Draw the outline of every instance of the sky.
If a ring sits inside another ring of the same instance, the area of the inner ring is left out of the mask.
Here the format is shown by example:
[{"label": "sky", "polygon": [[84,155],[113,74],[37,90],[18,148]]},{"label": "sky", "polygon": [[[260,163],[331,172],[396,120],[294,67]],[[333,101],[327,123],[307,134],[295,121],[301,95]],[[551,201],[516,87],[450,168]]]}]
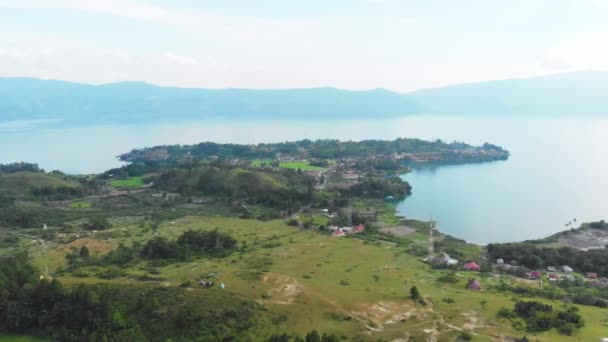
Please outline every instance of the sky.
[{"label": "sky", "polygon": [[423,1],[395,0],[105,0],[0,0],[0,77],[31,77],[97,84],[124,81],[143,81],[155,84],[186,87],[225,88],[302,88],[326,86],[357,90],[383,88],[401,92],[447,85],[499,79],[519,78],[581,70],[608,70],[608,0],[427,0]]}]

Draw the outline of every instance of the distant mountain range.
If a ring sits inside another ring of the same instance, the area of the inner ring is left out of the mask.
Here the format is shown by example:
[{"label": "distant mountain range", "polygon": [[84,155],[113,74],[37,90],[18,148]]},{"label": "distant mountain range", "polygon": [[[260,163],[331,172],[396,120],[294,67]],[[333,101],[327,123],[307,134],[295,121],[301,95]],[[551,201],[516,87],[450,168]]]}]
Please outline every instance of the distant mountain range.
[{"label": "distant mountain range", "polygon": [[328,119],[387,118],[419,113],[424,114],[519,115],[608,115],[608,72],[578,72],[536,78],[495,81],[458,85],[401,94],[382,89],[366,91],[349,91],[329,88],[274,90],[226,89],[209,89],[162,87],[139,82],[126,82],[95,86],[61,81],[20,78],[0,78],[0,122],[37,120],[81,123],[174,121],[204,119]]}]

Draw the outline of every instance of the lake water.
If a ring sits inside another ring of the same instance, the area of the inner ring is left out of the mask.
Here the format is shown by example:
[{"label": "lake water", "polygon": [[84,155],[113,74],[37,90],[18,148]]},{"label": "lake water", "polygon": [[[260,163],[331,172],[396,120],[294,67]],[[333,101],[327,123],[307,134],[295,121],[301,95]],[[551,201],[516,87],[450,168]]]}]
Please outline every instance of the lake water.
[{"label": "lake water", "polygon": [[397,137],[414,137],[428,139],[458,140],[473,144],[494,143],[509,149],[513,156],[507,161],[417,169],[403,177],[413,185],[413,195],[398,205],[399,212],[406,217],[439,220],[439,230],[457,237],[479,243],[513,241],[543,237],[564,229],[567,222],[575,218],[581,221],[608,219],[608,119],[589,118],[525,119],[462,117],[413,116],[399,119],[383,120],[304,122],[286,121],[219,122],[81,127],[48,126],[45,122],[0,123],[0,162],[27,161],[38,163],[47,170],[57,169],[72,173],[94,173],[120,165],[115,156],[134,148],[164,144],[189,144],[204,141],[243,143],[272,142],[300,139],[333,138],[345,140],[378,139],[393,139]]}]

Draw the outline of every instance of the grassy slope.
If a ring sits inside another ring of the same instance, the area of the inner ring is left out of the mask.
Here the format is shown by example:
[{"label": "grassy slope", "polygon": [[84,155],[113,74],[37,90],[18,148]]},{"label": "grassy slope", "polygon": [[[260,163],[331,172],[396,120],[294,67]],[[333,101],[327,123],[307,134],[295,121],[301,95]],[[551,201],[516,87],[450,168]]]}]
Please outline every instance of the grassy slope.
[{"label": "grassy slope", "polygon": [[50,187],[59,187],[63,186],[68,187],[80,187],[80,185],[76,182],[57,175],[52,175],[43,173],[25,172],[17,172],[19,173],[7,174],[0,174],[0,192],[12,195],[27,195],[33,188]]},{"label": "grassy slope", "polygon": [[[273,312],[286,315],[288,320],[277,325],[277,329],[301,334],[313,328],[339,335],[389,339],[403,337],[405,332],[423,339],[429,331],[435,331],[439,340],[453,340],[458,334],[457,329],[473,330],[478,335],[475,340],[490,340],[492,335],[523,336],[523,333],[514,331],[508,322],[501,322],[496,319],[496,311],[503,306],[511,308],[515,299],[522,299],[515,295],[491,292],[477,293],[463,290],[468,277],[479,277],[477,273],[458,272],[459,282],[453,285],[440,285],[435,280],[446,271],[433,270],[413,256],[402,252],[405,247],[391,244],[372,244],[353,238],[335,238],[312,231],[303,231],[287,226],[281,221],[264,222],[216,217],[199,217],[180,218],[173,224],[165,221],[158,230],[159,235],[174,238],[187,229],[219,229],[235,236],[240,242],[247,241],[248,249],[243,254],[237,253],[222,259],[201,259],[186,263],[178,263],[158,268],[163,286],[177,286],[184,280],[196,281],[209,272],[217,273],[216,281],[226,283],[226,291],[232,291],[263,303]],[[581,306],[581,312],[587,322],[587,327],[575,335],[574,340],[586,341],[597,340],[605,327],[600,324],[606,311],[598,308]],[[117,234],[113,242],[145,241],[153,236],[153,231],[144,231],[135,219],[114,222],[116,232],[126,229],[127,234]],[[39,266],[49,263],[51,270],[64,262],[62,253],[50,246],[47,252],[38,250],[34,255]],[[411,286],[417,286],[430,303],[425,307],[414,303],[406,297]],[[66,276],[61,278],[65,283],[88,282],[106,282],[95,277],[79,278]],[[415,233],[407,237],[403,243],[425,245],[425,234]],[[538,336],[539,341],[557,341],[573,339],[550,332]],[[133,275],[145,275],[145,262],[128,270]],[[490,277],[481,279],[484,286],[497,282],[499,278]],[[107,282],[133,284],[133,281],[122,278]],[[441,301],[446,297],[454,299],[456,303],[448,304]],[[383,324],[383,330],[371,333],[367,326],[376,329]],[[204,291],[222,291],[218,287]],[[261,247],[270,243],[275,245],[269,248]],[[344,279],[349,285],[340,285]],[[88,269],[91,275],[97,270]]]}]

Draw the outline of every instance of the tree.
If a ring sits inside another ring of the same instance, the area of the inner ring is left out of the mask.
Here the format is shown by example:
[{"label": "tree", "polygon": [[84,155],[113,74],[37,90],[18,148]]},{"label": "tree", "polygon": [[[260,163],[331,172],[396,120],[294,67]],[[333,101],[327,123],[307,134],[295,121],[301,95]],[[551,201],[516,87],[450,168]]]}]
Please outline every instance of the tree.
[{"label": "tree", "polygon": [[412,286],[410,290],[410,298],[413,300],[417,300],[421,298],[419,291],[416,286]]},{"label": "tree", "polygon": [[85,245],[83,245],[80,250],[79,254],[80,258],[85,259],[86,259],[90,256],[90,252],[87,246]]},{"label": "tree", "polygon": [[312,332],[307,333],[306,338],[305,337],[306,342],[321,342],[321,337],[317,331],[315,330],[310,331]]},{"label": "tree", "polygon": [[106,216],[98,216],[93,218],[85,225],[86,230],[87,229],[92,230],[104,230],[111,227],[111,226]]}]

